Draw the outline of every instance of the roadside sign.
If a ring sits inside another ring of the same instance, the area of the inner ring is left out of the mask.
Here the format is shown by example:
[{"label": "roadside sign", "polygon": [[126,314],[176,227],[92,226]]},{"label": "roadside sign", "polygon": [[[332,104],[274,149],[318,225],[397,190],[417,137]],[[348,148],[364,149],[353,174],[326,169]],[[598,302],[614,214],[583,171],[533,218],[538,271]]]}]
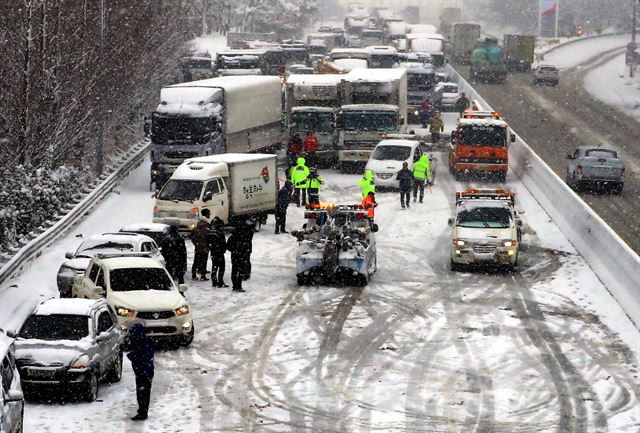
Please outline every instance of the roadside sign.
[{"label": "roadside sign", "polygon": [[640,52],[632,51],[627,51],[626,53],[625,60],[625,64],[629,66],[636,66],[640,65]]}]

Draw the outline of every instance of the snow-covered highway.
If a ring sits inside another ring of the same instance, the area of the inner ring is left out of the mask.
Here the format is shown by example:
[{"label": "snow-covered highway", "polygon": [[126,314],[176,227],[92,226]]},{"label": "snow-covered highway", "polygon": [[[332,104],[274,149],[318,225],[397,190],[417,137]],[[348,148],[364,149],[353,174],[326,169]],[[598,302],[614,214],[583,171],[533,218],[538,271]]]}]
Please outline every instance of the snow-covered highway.
[{"label": "snow-covered highway", "polygon": [[[128,418],[135,410],[134,380],[127,362],[122,382],[100,389],[100,401],[93,403],[30,402],[25,411],[25,431],[52,432],[66,431],[307,432],[477,431],[482,432],[635,432],[640,426],[638,370],[640,334],[549,218],[517,180],[509,178],[509,186],[517,191],[518,208],[526,211],[524,245],[518,274],[451,273],[449,269],[450,236],[446,218],[451,217],[454,193],[468,185],[454,181],[446,171],[446,155],[439,153],[439,169],[434,188],[423,203],[401,211],[396,192],[378,194],[378,271],[366,288],[297,287],[295,277],[295,238],[285,235],[273,236],[273,220],[254,238],[253,273],[245,294],[233,294],[227,289],[211,289],[209,282],[190,282],[187,295],[194,315],[196,335],[191,348],[158,353],[150,416],[146,424],[132,424]],[[19,287],[0,294],[0,327],[16,327],[38,300],[56,294],[55,274],[65,252],[80,242],[74,235],[118,230],[123,223],[150,220],[153,203],[148,187],[148,165],[142,165],[74,231],[46,251],[18,281]],[[327,186],[322,194],[323,201],[354,202],[358,200],[357,176],[323,171]],[[302,225],[302,209],[290,208],[289,229]]]}]

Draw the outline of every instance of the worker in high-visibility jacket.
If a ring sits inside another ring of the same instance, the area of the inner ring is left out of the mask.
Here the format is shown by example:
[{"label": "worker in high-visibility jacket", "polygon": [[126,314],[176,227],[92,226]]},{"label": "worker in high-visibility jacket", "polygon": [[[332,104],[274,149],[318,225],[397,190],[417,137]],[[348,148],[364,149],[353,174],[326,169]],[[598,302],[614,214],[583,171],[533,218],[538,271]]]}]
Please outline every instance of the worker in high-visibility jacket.
[{"label": "worker in high-visibility jacket", "polygon": [[369,170],[365,170],[363,177],[359,180],[359,185],[361,189],[361,193],[363,198],[367,196],[369,192],[375,192],[375,182],[373,178],[373,173]]},{"label": "worker in high-visibility jacket", "polygon": [[420,194],[419,198],[419,202],[423,203],[425,183],[429,181],[430,177],[430,162],[429,157],[424,153],[414,165],[413,170],[414,181],[413,196],[414,203],[417,201],[418,190]]},{"label": "worker in high-visibility jacket", "polygon": [[308,176],[309,178],[309,169],[305,164],[305,158],[299,157],[296,162],[296,166],[292,167],[290,171],[290,180],[294,187],[293,200],[296,204],[299,207],[307,204],[307,192],[309,185]]},{"label": "worker in high-visibility jacket", "polygon": [[367,214],[372,223],[375,216],[375,208],[378,204],[375,200],[375,194],[373,191],[369,191],[367,195],[363,199],[361,203],[362,207],[367,213]]},{"label": "worker in high-visibility jacket", "polygon": [[317,169],[314,167],[310,167],[310,173],[308,179],[309,185],[308,192],[309,204],[319,204],[320,202],[319,196],[321,187],[324,182],[321,176],[317,173]]}]

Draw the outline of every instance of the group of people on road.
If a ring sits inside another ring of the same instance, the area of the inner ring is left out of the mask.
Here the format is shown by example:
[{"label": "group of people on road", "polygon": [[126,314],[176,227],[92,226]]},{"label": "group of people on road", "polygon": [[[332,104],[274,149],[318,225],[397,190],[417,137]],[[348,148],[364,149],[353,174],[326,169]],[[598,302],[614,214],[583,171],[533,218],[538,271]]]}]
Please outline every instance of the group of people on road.
[{"label": "group of people on road", "polygon": [[419,192],[419,202],[423,203],[425,186],[432,186],[430,163],[429,156],[423,154],[420,158],[414,165],[412,171],[408,167],[408,163],[404,162],[401,170],[397,173],[396,178],[399,182],[400,196],[400,200],[402,209],[409,208],[411,192],[413,191],[413,198],[414,204],[418,199]]},{"label": "group of people on road", "polygon": [[310,167],[317,167],[318,160],[317,156],[317,152],[319,144],[319,141],[316,135],[310,131],[306,131],[304,139],[298,133],[294,133],[289,141],[287,149],[287,156],[290,167],[296,165],[296,161],[301,157],[305,158]]},{"label": "group of people on road", "polygon": [[295,165],[290,168],[289,175],[289,179],[293,187],[292,200],[298,206],[309,204],[319,204],[319,200],[320,190],[324,182],[322,178],[318,173],[316,167],[312,165],[308,168],[306,159],[303,157],[298,157]]},{"label": "group of people on road", "polygon": [[218,217],[214,217],[211,222],[209,209],[202,209],[199,221],[191,233],[191,239],[194,245],[194,261],[191,269],[192,279],[197,280],[199,275],[201,281],[207,281],[207,258],[211,255],[211,278],[212,286],[221,288],[229,286],[224,282],[226,264],[225,254],[228,250],[231,254],[231,273],[232,291],[243,292],[242,281],[249,279],[251,272],[251,257],[253,235],[255,231],[255,222],[249,219],[238,221],[231,235],[227,239],[223,229],[225,223]]}]

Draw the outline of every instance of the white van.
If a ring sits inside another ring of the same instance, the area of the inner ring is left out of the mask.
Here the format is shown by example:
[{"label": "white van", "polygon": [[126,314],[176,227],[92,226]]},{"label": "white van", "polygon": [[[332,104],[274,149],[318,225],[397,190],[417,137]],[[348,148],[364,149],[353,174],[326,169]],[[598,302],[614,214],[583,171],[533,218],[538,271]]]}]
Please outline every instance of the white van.
[{"label": "white van", "polygon": [[261,221],[266,220],[266,214],[275,210],[278,189],[277,184],[277,156],[273,154],[237,154],[230,153],[189,159],[179,166],[157,196],[154,212],[153,222],[167,224],[179,219],[181,230],[191,230],[195,227],[203,209],[210,209],[212,219],[217,216],[225,222],[233,224],[237,218],[256,218]]},{"label": "white van", "polygon": [[413,166],[423,154],[419,141],[403,139],[386,139],[377,144],[372,153],[365,169],[372,172],[376,185],[382,187],[399,188],[399,182],[396,178],[397,173],[402,169],[403,162],[407,162],[409,170],[413,170]]}]

